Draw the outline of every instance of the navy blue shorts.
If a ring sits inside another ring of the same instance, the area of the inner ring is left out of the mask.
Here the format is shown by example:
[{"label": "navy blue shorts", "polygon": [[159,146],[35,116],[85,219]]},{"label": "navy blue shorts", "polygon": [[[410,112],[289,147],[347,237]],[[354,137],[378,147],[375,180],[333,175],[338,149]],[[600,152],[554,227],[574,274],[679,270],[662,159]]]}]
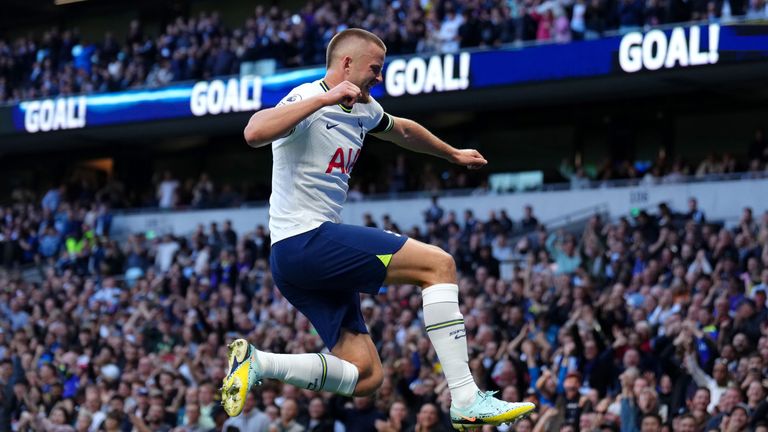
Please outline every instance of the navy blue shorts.
[{"label": "navy blue shorts", "polygon": [[328,348],[332,349],[338,341],[342,327],[358,333],[368,333],[361,313],[359,293],[377,294],[385,279],[390,258],[406,243],[407,237],[378,229],[326,222],[318,228],[280,241],[274,244],[271,250],[270,265],[275,284],[287,300],[310,320]]}]

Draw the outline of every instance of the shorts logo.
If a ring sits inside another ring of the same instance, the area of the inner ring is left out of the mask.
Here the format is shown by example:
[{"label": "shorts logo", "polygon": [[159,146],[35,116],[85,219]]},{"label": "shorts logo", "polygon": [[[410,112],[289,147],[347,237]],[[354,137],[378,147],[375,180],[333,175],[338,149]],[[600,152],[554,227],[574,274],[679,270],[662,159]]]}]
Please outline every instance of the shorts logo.
[{"label": "shorts logo", "polygon": [[319,389],[318,386],[318,380],[316,377],[313,383],[312,382],[308,383],[307,387],[305,388],[308,390],[316,391]]},{"label": "shorts logo", "polygon": [[391,261],[393,255],[391,254],[385,254],[381,255],[377,255],[377,258],[382,262],[385,267],[389,267],[388,266]]},{"label": "shorts logo", "polygon": [[326,125],[326,129],[329,130],[334,128],[340,125],[338,124],[333,124],[327,123]]}]

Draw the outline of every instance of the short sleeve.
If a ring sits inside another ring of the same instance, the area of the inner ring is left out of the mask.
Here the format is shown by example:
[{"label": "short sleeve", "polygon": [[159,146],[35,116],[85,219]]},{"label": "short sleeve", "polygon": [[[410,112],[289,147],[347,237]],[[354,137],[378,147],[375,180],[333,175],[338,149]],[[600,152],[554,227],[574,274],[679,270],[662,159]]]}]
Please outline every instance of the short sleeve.
[{"label": "short sleeve", "polygon": [[372,99],[372,105],[374,125],[368,133],[380,133],[387,132],[392,129],[394,124],[394,120],[392,116],[386,113],[378,102],[378,101]]},{"label": "short sleeve", "polygon": [[392,116],[385,112],[384,111],[381,119],[378,123],[374,128],[370,130],[370,133],[382,133],[390,131],[394,125],[394,120]]},{"label": "short sleeve", "polygon": [[[279,102],[276,107],[287,105],[299,102],[310,96],[307,91],[305,84],[294,89]],[[283,140],[293,135],[295,135],[307,128],[310,123],[312,115],[311,115],[301,121],[285,135],[277,140],[278,141]]]}]

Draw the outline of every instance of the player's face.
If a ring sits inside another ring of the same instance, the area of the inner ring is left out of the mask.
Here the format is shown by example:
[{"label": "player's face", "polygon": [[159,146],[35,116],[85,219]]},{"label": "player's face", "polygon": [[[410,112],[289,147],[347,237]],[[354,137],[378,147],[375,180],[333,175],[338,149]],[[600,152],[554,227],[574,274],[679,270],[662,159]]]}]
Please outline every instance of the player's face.
[{"label": "player's face", "polygon": [[362,50],[350,64],[348,80],[358,86],[361,91],[361,95],[357,102],[366,103],[370,102],[370,92],[372,87],[378,84],[382,81],[382,73],[384,62],[385,54],[383,49],[373,43],[368,43],[366,49]]}]

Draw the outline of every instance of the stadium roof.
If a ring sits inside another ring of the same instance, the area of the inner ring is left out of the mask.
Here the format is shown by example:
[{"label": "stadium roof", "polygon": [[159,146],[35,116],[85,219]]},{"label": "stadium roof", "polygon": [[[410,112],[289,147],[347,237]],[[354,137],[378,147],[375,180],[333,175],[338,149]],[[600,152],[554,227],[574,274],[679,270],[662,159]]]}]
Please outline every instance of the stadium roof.
[{"label": "stadium roof", "polygon": [[[174,8],[174,2],[167,0],[132,0],[128,2],[121,0],[2,0],[3,12],[0,16],[0,29],[10,30],[11,35],[28,30],[35,30],[43,26],[60,25],[84,15],[95,16],[107,11],[123,10],[144,11],[167,7]],[[0,32],[0,37],[8,35]]]}]

